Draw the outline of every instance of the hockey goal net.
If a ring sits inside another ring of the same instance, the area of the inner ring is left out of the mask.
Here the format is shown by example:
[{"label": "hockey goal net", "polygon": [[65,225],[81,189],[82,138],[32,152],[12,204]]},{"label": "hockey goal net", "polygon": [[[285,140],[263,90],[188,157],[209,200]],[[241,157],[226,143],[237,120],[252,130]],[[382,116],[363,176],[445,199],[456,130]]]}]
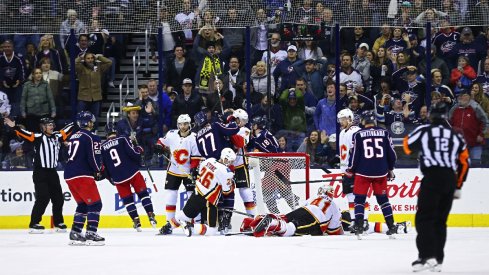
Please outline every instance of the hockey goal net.
[{"label": "hockey goal net", "polygon": [[309,198],[309,190],[310,162],[309,155],[304,153],[247,153],[250,170],[250,177],[252,187],[256,193],[257,214],[273,213],[280,214],[284,214],[299,207],[300,204]]}]

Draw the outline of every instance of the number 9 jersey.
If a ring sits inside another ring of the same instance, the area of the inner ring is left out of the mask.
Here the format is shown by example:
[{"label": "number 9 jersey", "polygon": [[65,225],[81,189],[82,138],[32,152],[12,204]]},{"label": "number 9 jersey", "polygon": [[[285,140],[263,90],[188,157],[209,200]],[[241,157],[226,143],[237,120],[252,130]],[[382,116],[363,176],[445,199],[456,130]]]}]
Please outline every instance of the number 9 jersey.
[{"label": "number 9 jersey", "polygon": [[228,167],[213,158],[210,158],[201,163],[199,171],[199,177],[196,183],[196,191],[208,201],[216,206],[222,193],[226,194],[231,193],[234,189],[234,184],[233,180],[234,174]]}]

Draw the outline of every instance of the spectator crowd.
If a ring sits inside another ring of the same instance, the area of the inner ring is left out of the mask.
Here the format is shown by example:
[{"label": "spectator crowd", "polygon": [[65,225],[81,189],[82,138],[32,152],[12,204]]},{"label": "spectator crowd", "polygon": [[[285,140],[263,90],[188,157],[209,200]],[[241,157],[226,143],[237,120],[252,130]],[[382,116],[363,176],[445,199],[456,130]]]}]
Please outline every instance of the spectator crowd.
[{"label": "spectator crowd", "polygon": [[[176,128],[176,118],[181,114],[193,115],[204,108],[212,115],[228,108],[248,110],[250,118],[267,116],[268,128],[277,138],[283,151],[308,152],[314,165],[327,167],[334,166],[336,153],[336,112],[344,108],[351,109],[358,124],[364,111],[375,110],[378,124],[389,130],[394,139],[403,137],[418,125],[428,123],[429,105],[443,100],[450,105],[449,122],[455,130],[461,132],[468,143],[472,164],[479,165],[488,161],[489,123],[489,27],[468,26],[467,21],[489,25],[489,17],[482,11],[489,10],[489,1],[425,0],[401,1],[294,1],[289,8],[286,1],[266,0],[258,2],[178,0],[179,4],[161,7],[153,25],[163,28],[162,56],[158,56],[156,36],[152,37],[151,57],[156,63],[159,57],[164,63],[163,94],[158,98],[158,80],[152,79],[138,87],[139,98],[127,106],[127,118],[118,123],[118,131],[130,135],[133,131],[145,149],[145,161],[151,165],[159,163],[151,151],[161,125],[164,132]],[[0,111],[2,115],[16,117],[28,130],[37,131],[40,118],[47,116],[58,119],[60,125],[68,119],[64,114],[67,97],[68,72],[71,65],[75,66],[77,81],[77,111],[88,110],[99,116],[107,87],[114,87],[115,75],[124,51],[124,35],[111,35],[104,25],[104,18],[79,16],[83,11],[67,5],[66,20],[61,23],[58,35],[2,35],[0,63]],[[9,167],[20,162],[30,151],[3,128],[0,142],[3,164]],[[319,26],[319,39],[288,41],[291,31],[313,36],[299,27],[281,28],[285,21]],[[245,31],[240,18],[252,18],[251,39],[251,82],[246,82],[245,53]],[[341,28],[340,37],[334,36],[335,23],[350,25],[381,26]],[[70,29],[75,29],[77,45],[69,48]],[[431,37],[426,37],[425,25],[428,21],[432,24]],[[427,63],[427,46],[431,48],[430,72]],[[334,45],[339,39],[341,51],[336,53]],[[336,71],[335,64],[337,57],[340,61],[340,71]],[[76,55],[75,64],[69,62],[69,55]],[[335,82],[338,77],[340,84],[337,94]]]}]

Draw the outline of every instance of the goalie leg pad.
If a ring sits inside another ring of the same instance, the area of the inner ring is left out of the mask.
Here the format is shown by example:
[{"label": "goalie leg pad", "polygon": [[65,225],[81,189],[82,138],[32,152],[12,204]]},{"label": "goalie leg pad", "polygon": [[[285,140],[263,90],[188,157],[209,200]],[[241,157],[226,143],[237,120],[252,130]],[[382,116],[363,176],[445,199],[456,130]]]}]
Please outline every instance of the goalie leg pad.
[{"label": "goalie leg pad", "polygon": [[285,224],[285,230],[281,235],[281,236],[286,237],[292,236],[294,235],[296,231],[296,227],[293,223],[289,222]]},{"label": "goalie leg pad", "polygon": [[254,200],[253,190],[250,188],[240,188],[238,189],[241,197],[244,203],[245,207],[247,213],[252,215],[256,215],[256,204]]}]

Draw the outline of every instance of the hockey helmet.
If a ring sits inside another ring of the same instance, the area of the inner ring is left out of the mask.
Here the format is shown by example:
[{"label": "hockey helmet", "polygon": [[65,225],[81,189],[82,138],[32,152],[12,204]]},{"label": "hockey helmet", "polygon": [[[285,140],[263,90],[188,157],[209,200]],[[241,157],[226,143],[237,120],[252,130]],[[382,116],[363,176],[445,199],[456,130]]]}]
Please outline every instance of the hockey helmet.
[{"label": "hockey helmet", "polygon": [[191,119],[189,115],[187,114],[183,114],[179,115],[179,116],[177,120],[177,124],[184,123],[190,123],[191,121]]},{"label": "hockey helmet", "polygon": [[337,117],[337,121],[340,122],[340,119],[343,118],[349,118],[352,123],[354,119],[354,115],[353,112],[348,108],[346,108],[338,112]]},{"label": "hockey helmet", "polygon": [[88,127],[90,121],[94,123],[95,123],[96,119],[94,115],[89,111],[82,111],[77,114],[76,121],[77,123],[80,128],[84,128]]},{"label": "hockey helmet", "polygon": [[334,192],[333,186],[328,185],[324,185],[320,187],[319,186],[318,192],[318,196],[327,199],[328,201],[332,201],[333,200]]},{"label": "hockey helmet", "polygon": [[107,137],[113,134],[117,134],[117,130],[113,122],[108,122],[105,127],[105,132]]},{"label": "hockey helmet", "polygon": [[369,110],[362,112],[361,119],[362,125],[373,124],[377,125],[376,124],[376,116],[374,112],[375,111]]},{"label": "hockey helmet", "polygon": [[221,152],[220,158],[222,161],[226,160],[228,161],[223,163],[226,165],[228,165],[234,162],[236,158],[237,157],[235,152],[232,149],[228,148],[224,148]]},{"label": "hockey helmet", "polygon": [[445,120],[447,119],[448,105],[444,102],[437,102],[437,103],[431,106],[430,113],[430,118],[433,120]]},{"label": "hockey helmet", "polygon": [[202,110],[194,115],[194,120],[196,125],[200,128],[204,126],[208,123],[207,111],[206,110]]},{"label": "hockey helmet", "polygon": [[266,126],[266,116],[257,116],[252,119],[252,124],[255,125],[260,129],[264,129]]},{"label": "hockey helmet", "polygon": [[246,111],[242,109],[238,109],[234,111],[233,114],[234,117],[240,119],[240,123],[241,121],[244,125],[245,124],[248,122],[248,115]]}]

